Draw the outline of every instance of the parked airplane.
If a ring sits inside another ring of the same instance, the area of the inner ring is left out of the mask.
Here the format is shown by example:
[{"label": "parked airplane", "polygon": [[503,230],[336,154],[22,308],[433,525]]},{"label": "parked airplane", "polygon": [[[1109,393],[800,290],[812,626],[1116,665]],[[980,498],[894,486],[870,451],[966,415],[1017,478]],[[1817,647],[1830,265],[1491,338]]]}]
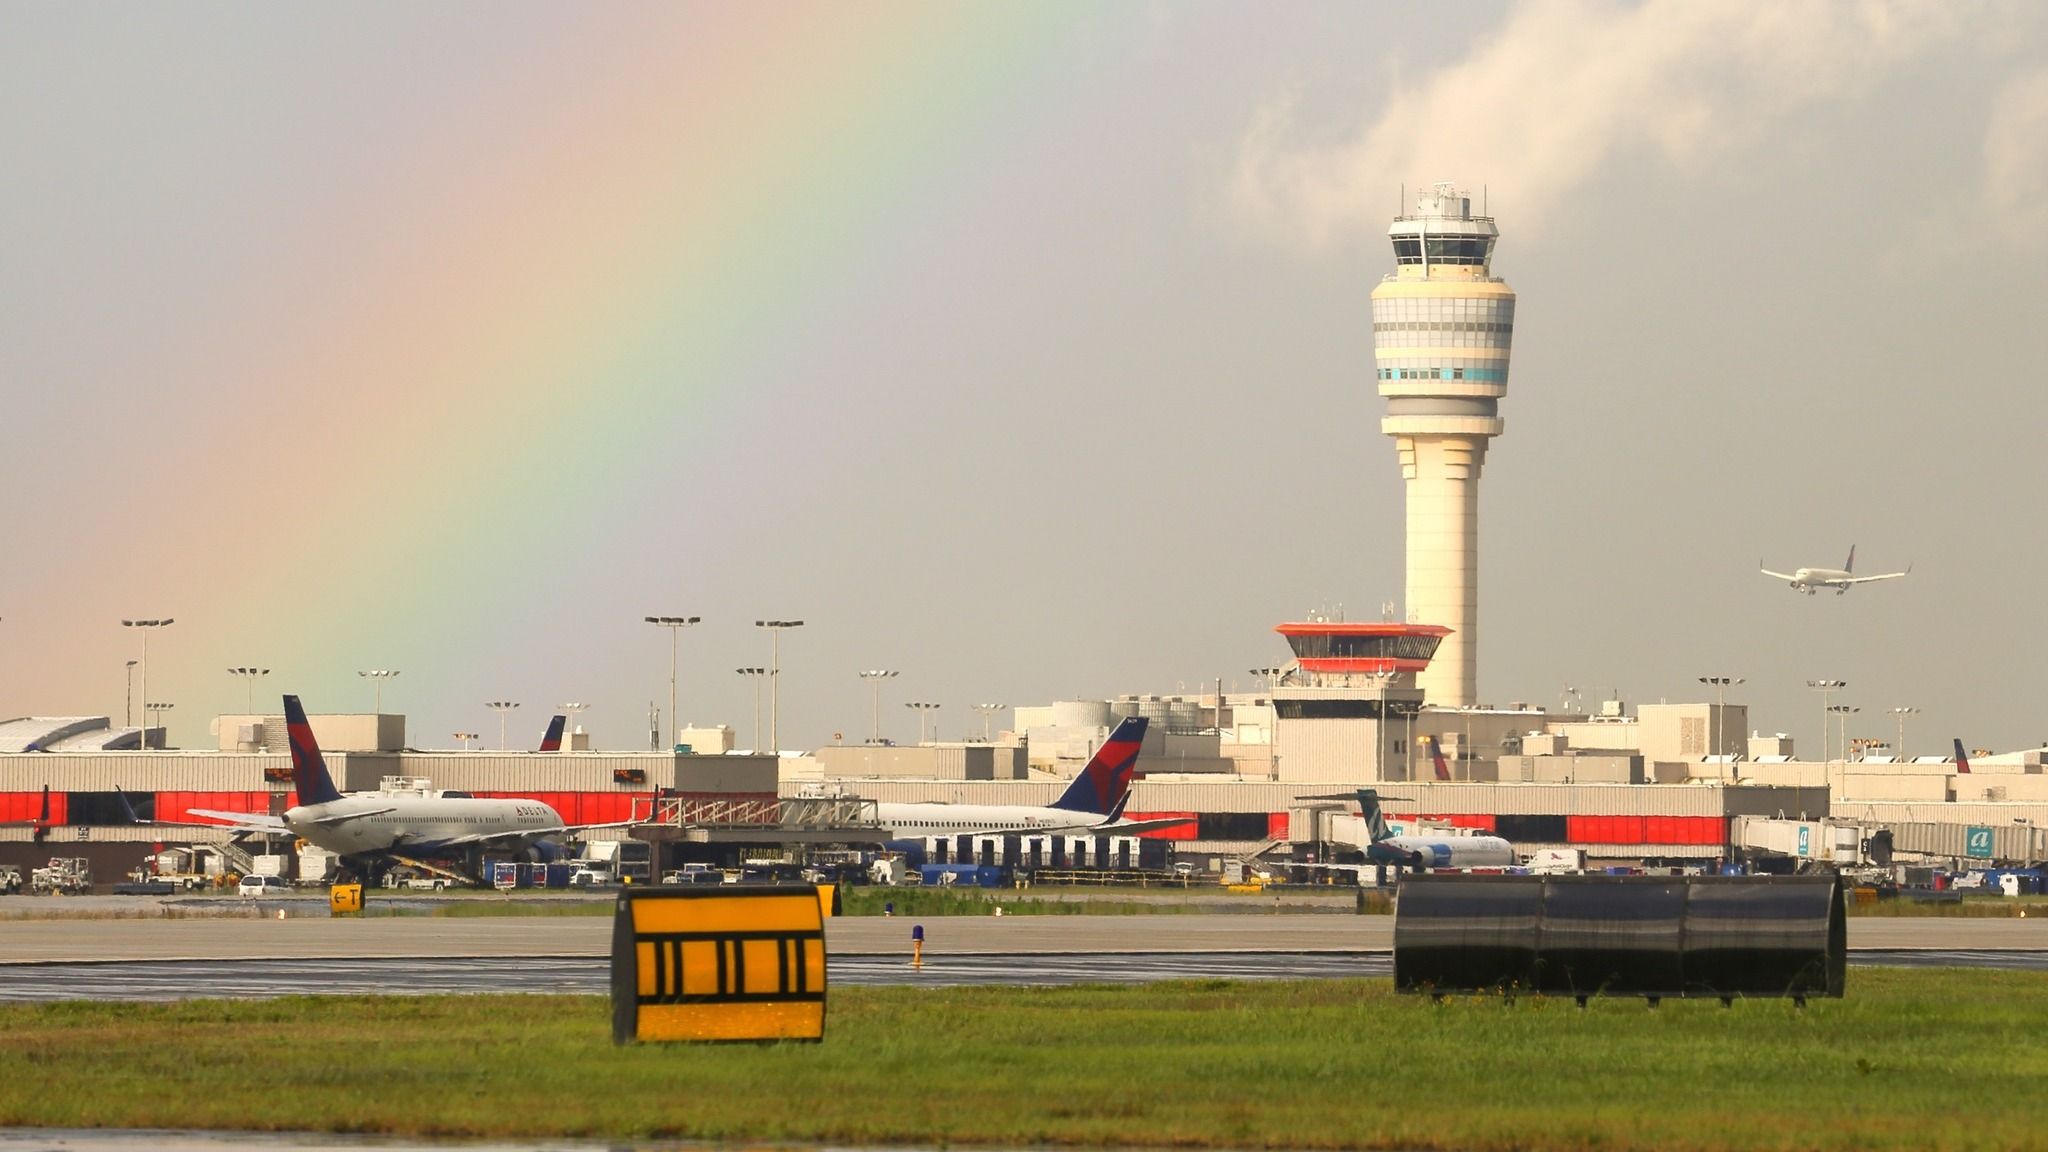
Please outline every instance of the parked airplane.
[{"label": "parked airplane", "polygon": [[1188,818],[1129,822],[1119,819],[1130,792],[1147,719],[1135,717],[1124,719],[1060,797],[1047,806],[988,804],[908,803],[877,803],[877,820],[893,837],[891,845],[901,850],[915,838],[966,835],[1034,834],[1103,835],[1133,835],[1142,831],[1189,823]]},{"label": "parked airplane", "polygon": [[481,799],[454,792],[405,789],[343,794],[335,787],[298,697],[287,695],[284,702],[295,804],[281,816],[191,809],[191,815],[224,822],[237,833],[296,836],[348,859],[374,862],[398,855],[415,856],[478,852],[484,848],[523,849],[545,839],[585,829],[621,826],[613,824],[567,825],[549,804],[529,799]]},{"label": "parked airplane", "polygon": [[1855,548],[1853,544],[1844,567],[1839,570],[1814,567],[1801,567],[1790,573],[1775,572],[1760,566],[1762,574],[1788,581],[1791,587],[1810,596],[1822,588],[1832,588],[1841,596],[1853,585],[1902,577],[1911,573],[1911,565],[1904,571],[1858,577],[1853,574]]},{"label": "parked airplane", "polygon": [[[1513,866],[1516,860],[1512,846],[1502,838],[1488,835],[1456,836],[1395,835],[1386,823],[1380,804],[1381,798],[1374,789],[1360,789],[1355,795],[1367,824],[1370,841],[1365,850],[1367,865],[1315,865],[1324,869],[1362,871],[1366,868],[1383,866],[1442,869]],[[1332,796],[1311,796],[1302,799],[1352,799],[1347,794]]]},{"label": "parked airplane", "polygon": [[1960,739],[1956,738],[1954,744],[1955,759],[1958,774],[1969,774],[1971,770],[1968,759]]}]

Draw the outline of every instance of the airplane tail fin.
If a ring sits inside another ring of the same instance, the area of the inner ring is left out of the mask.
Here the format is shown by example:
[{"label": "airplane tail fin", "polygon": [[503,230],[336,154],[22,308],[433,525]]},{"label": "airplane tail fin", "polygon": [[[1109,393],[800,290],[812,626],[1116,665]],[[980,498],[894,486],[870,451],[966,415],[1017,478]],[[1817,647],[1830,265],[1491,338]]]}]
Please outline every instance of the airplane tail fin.
[{"label": "airplane tail fin", "polygon": [[1969,764],[1968,759],[1961,741],[1958,737],[1953,743],[1958,774],[1969,774],[1971,770]]},{"label": "airplane tail fin", "polygon": [[1387,824],[1380,806],[1380,799],[1375,789],[1360,789],[1357,794],[1363,816],[1367,824],[1370,841],[1375,843],[1392,838],[1392,833]]},{"label": "airplane tail fin", "polygon": [[40,814],[32,827],[32,841],[41,842],[45,840],[51,827],[51,806],[50,787],[46,782],[41,789]]},{"label": "airplane tail fin", "polygon": [[1855,551],[1855,546],[1852,545],[1845,563],[1844,571],[1853,574],[1853,570]]},{"label": "airplane tail fin", "polygon": [[1129,792],[1148,720],[1141,717],[1131,717],[1123,720],[1067,789],[1051,806],[1056,808],[1107,817],[1120,809]]},{"label": "airplane tail fin", "polygon": [[296,804],[302,806],[340,799],[341,795],[333,782],[311,729],[309,721],[298,697],[286,694],[283,698],[288,739],[292,760],[292,770]]},{"label": "airplane tail fin", "polygon": [[552,717],[538,751],[545,753],[561,751],[566,722],[566,715],[558,714]]},{"label": "airplane tail fin", "polygon": [[1442,752],[1440,741],[1434,737],[1424,737],[1429,743],[1436,779],[1440,781],[1449,781],[1453,779]]}]

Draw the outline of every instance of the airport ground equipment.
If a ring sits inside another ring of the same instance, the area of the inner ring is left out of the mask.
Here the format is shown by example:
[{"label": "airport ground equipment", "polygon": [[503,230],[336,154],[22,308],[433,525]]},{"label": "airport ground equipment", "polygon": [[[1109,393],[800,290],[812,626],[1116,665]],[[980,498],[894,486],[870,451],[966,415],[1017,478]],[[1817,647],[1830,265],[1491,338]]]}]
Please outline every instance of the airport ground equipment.
[{"label": "airport ground equipment", "polygon": [[64,895],[89,893],[93,885],[93,876],[88,858],[52,858],[47,867],[35,869],[31,872],[30,891],[32,895]]},{"label": "airport ground equipment", "polygon": [[814,885],[693,885],[625,889],[618,894],[614,923],[611,965],[614,1042],[822,1040],[826,1004],[827,970],[820,890]]},{"label": "airport ground equipment", "polygon": [[19,893],[24,883],[19,869],[14,865],[0,866],[0,896]]},{"label": "airport ground equipment", "polygon": [[1715,997],[1729,1005],[1735,997],[1842,997],[1846,962],[1846,926],[1841,881],[1834,875],[1733,877],[1497,876],[1434,874],[1402,878],[1397,896],[1394,941],[1395,985],[1401,991],[1432,994],[1491,991],[1572,996],[1582,1005],[1593,995],[1643,996],[1654,1006],[1662,997]]}]

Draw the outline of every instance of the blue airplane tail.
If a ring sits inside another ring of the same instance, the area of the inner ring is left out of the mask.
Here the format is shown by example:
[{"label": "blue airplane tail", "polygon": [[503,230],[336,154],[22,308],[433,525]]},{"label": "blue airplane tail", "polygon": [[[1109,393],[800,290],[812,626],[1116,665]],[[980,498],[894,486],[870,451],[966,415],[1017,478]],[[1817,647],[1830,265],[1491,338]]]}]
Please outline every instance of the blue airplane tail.
[{"label": "blue airplane tail", "polygon": [[1357,794],[1363,816],[1368,827],[1370,841],[1375,843],[1392,838],[1392,832],[1386,823],[1377,792],[1373,789],[1360,789]]},{"label": "blue airplane tail", "polygon": [[337,800],[342,796],[333,783],[299,698],[292,695],[283,696],[296,805],[303,806]]},{"label": "blue airplane tail", "polygon": [[1968,759],[1960,739],[1956,738],[1954,742],[1954,751],[1958,774],[1969,774],[1971,770]]},{"label": "blue airplane tail", "polygon": [[1129,717],[1121,722],[1068,788],[1050,807],[1107,817],[1120,811],[1128,795],[1135,773],[1135,767],[1148,722],[1143,717]]}]

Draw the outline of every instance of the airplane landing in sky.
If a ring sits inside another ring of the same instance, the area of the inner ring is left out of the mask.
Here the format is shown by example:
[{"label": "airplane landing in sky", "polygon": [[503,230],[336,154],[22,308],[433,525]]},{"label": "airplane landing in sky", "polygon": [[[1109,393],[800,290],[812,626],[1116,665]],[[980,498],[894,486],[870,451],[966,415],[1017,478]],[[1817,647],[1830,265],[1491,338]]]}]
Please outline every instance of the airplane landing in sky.
[{"label": "airplane landing in sky", "polygon": [[1762,574],[1787,581],[1794,590],[1813,596],[1822,588],[1831,588],[1839,595],[1845,594],[1850,587],[1858,584],[1893,579],[1910,574],[1911,564],[1905,571],[1863,576],[1853,575],[1855,548],[1853,544],[1844,567],[1840,570],[1816,567],[1801,567],[1790,573],[1776,572],[1760,566]]}]

